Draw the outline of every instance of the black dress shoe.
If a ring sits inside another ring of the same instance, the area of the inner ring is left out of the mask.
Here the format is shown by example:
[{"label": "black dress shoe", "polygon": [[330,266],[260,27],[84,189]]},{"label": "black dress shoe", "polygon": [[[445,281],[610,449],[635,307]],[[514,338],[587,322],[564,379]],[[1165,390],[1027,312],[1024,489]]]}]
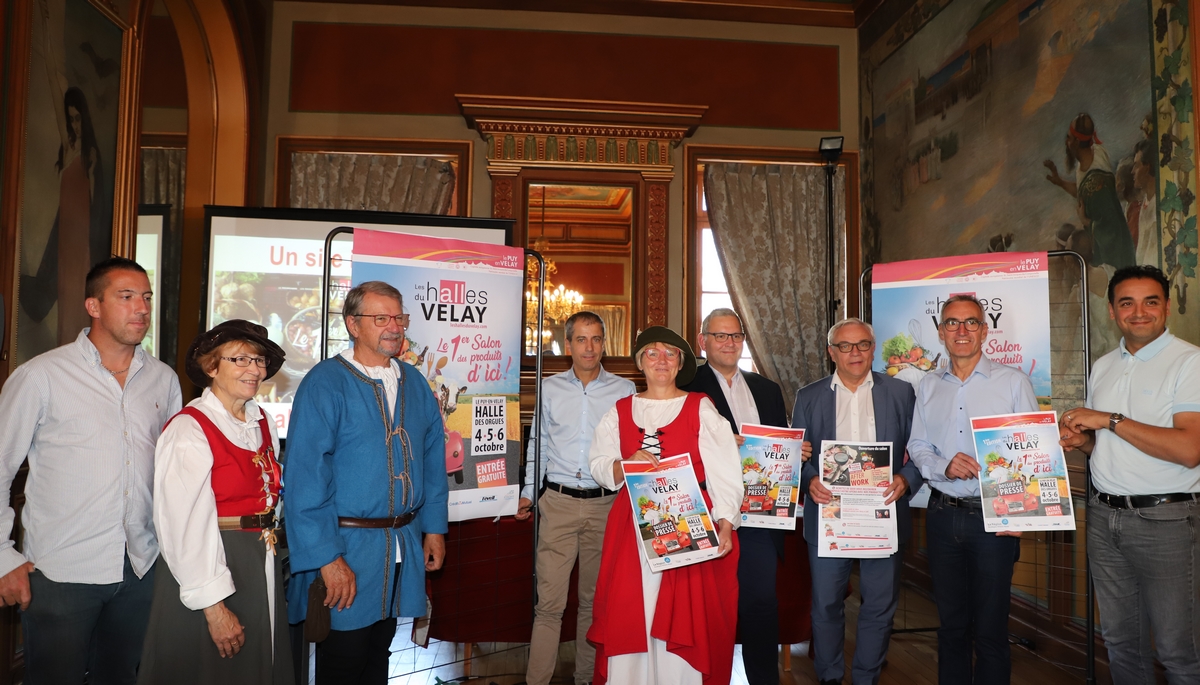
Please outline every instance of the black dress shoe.
[{"label": "black dress shoe", "polygon": [[829,680],[820,680],[818,685],[842,685],[842,681],[840,679],[836,680],[831,679]]}]

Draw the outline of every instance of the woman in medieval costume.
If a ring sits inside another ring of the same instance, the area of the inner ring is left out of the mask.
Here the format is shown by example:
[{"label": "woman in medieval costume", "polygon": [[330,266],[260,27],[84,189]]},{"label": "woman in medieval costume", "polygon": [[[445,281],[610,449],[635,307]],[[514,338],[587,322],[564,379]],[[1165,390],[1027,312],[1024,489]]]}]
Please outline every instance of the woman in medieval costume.
[{"label": "woman in medieval costume", "polygon": [[687,341],[666,327],[653,326],[638,336],[634,351],[635,361],[646,377],[647,391],[619,400],[598,425],[589,456],[591,472],[599,485],[616,490],[624,484],[621,460],[657,462],[659,458],[690,453],[703,496],[717,527],[720,557],[654,574],[637,549],[643,544],[634,527],[630,499],[623,494],[615,500],[606,525],[601,564],[588,639],[597,644],[595,683],[706,685],[730,683],[737,621],[737,580],[738,546],[734,529],[744,492],[737,445],[730,425],[705,395],[679,390],[695,376],[696,360]]},{"label": "woman in medieval costume", "polygon": [[186,373],[204,392],[168,422],[156,446],[153,517],[160,545],[153,604],[138,683],[184,683],[232,685],[290,685],[294,682],[281,568],[275,549],[282,470],[277,460],[278,440],[273,419],[253,400],[262,382],[276,373],[284,362],[284,351],[268,338],[265,327],[243,320],[229,320],[196,337],[187,354]]}]

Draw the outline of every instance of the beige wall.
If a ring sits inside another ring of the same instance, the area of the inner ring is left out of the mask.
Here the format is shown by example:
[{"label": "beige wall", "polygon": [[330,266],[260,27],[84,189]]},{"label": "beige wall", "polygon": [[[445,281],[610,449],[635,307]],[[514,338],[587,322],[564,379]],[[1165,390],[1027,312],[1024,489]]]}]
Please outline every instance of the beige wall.
[{"label": "beige wall", "polygon": [[[288,112],[292,24],[298,22],[369,23],[648,35],[807,44],[835,45],[839,48],[841,132],[847,150],[858,150],[858,126],[857,40],[855,30],[688,20],[552,13],[279,2],[274,5],[266,119],[266,162],[264,170],[262,205],[270,205],[274,196],[275,139],[280,135],[336,136],[386,138],[418,138],[473,141],[474,145],[472,216],[491,216],[491,186],[480,139],[461,117]],[[669,324],[678,330],[682,325],[684,294],[684,195],[683,150],[680,146],[671,153],[677,172],[670,191],[668,304]],[[809,131],[702,127],[686,142],[694,144],[814,149],[827,131]]]}]

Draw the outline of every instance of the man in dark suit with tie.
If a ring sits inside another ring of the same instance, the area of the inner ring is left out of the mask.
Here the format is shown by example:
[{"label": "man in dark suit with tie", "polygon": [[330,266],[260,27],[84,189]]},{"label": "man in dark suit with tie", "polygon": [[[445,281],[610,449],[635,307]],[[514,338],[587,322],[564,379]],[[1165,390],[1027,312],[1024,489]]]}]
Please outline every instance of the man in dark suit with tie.
[{"label": "man in dark suit with tie", "polygon": [[[694,379],[684,390],[706,394],[738,434],[743,422],[787,427],[787,414],[781,389],[776,383],[760,375],[739,369],[745,336],[740,317],[731,309],[722,308],[712,311],[702,322],[699,347],[705,354],[708,363],[699,367]],[[738,635],[742,646],[743,663],[750,685],[777,685],[779,681],[778,666],[779,620],[776,593],[776,560],[783,555],[783,531],[754,528],[740,528]],[[739,433],[738,444],[744,442]]]},{"label": "man in dark suit with tie", "polygon": [[[827,352],[836,364],[836,372],[797,391],[792,427],[806,429],[805,442],[819,451],[822,440],[892,443],[893,479],[885,492],[888,502],[896,501],[898,540],[902,545],[912,535],[908,500],[923,482],[919,469],[904,457],[913,419],[915,393],[910,384],[871,370],[875,342],[872,327],[853,317],[839,322],[829,330]],[[818,504],[828,504],[832,493],[819,482],[819,459],[807,459],[801,472],[801,488],[805,492],[804,533],[808,543],[812,585],[813,656],[816,675],[822,685],[842,683],[844,672],[845,597],[853,559],[818,557]],[[853,685],[878,683],[888,647],[899,594],[902,555],[898,552],[883,559],[859,559],[861,604],[852,670]]]}]

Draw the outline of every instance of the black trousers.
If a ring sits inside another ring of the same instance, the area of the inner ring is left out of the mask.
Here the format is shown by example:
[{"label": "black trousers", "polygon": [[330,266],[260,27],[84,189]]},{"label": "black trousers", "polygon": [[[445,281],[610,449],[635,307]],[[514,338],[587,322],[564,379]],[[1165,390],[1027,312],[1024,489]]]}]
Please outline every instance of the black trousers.
[{"label": "black trousers", "polygon": [[742,646],[742,658],[749,685],[779,685],[779,623],[776,590],[776,567],[783,534],[779,531],[756,528],[742,528],[737,532],[740,549],[738,572],[739,591],[738,612],[738,638]]},{"label": "black trousers", "polygon": [[397,619],[392,618],[379,621],[364,628],[348,631],[331,630],[327,638],[318,644],[316,652],[316,685],[387,685],[389,672],[390,647],[397,630]]}]

